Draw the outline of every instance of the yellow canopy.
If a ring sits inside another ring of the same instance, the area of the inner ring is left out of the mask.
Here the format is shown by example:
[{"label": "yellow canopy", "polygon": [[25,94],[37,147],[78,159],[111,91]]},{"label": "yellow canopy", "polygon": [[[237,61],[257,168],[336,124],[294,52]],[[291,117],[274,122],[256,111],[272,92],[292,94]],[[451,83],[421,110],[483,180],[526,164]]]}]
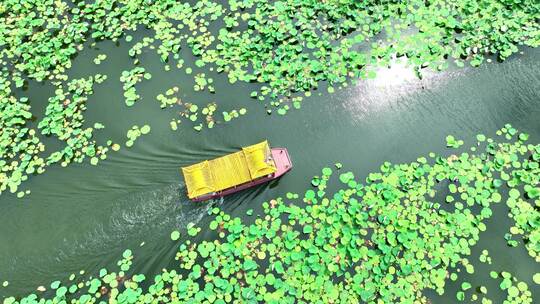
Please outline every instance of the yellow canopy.
[{"label": "yellow canopy", "polygon": [[250,146],[242,148],[242,151],[237,152],[221,157],[182,168],[182,170],[188,191],[188,197],[193,198],[234,187],[264,176],[274,173],[276,169],[273,159],[271,155],[271,151],[267,141]]},{"label": "yellow canopy", "polygon": [[273,160],[271,156],[271,151],[267,141],[265,141],[242,149],[246,158],[248,168],[252,179],[255,179],[272,173],[276,171],[276,168]]},{"label": "yellow canopy", "polygon": [[188,198],[196,197],[208,193],[215,192],[214,181],[211,173],[209,169],[209,161],[205,161],[193,165],[187,167],[183,167],[182,170],[185,180],[187,186],[188,184]]}]

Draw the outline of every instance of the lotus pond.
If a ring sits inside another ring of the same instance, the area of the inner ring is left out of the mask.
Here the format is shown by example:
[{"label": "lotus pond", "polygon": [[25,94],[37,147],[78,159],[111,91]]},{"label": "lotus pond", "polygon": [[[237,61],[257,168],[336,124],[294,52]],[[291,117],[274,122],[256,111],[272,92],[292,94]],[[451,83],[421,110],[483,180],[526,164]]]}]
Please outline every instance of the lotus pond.
[{"label": "lotus pond", "polygon": [[[157,303],[169,302],[370,303],[536,303],[540,297],[539,240],[540,51],[539,4],[535,1],[271,1],[48,1],[7,0],[0,4],[0,302],[11,303]],[[200,204],[188,202],[178,168],[189,164],[228,153],[263,139],[289,150],[296,168],[279,180],[223,199]]]}]

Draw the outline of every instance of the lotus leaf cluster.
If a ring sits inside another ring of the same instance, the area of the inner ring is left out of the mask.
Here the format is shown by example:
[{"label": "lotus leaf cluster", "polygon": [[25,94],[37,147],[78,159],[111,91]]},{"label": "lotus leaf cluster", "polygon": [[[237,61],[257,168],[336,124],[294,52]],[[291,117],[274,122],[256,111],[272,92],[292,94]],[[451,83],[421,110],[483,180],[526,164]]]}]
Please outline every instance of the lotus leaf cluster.
[{"label": "lotus leaf cluster", "polygon": [[100,54],[95,58],[94,58],[93,62],[97,65],[101,64],[101,62],[103,62],[107,57],[107,55],[105,54]]},{"label": "lotus leaf cluster", "polygon": [[211,93],[215,93],[215,89],[212,84],[214,79],[210,78],[206,78],[206,77],[205,73],[198,73],[198,74],[194,76],[195,81],[194,90],[197,91],[203,91],[207,88]]},{"label": "lotus leaf cluster", "polygon": [[[97,74],[93,76],[65,81],[56,81],[54,95],[48,99],[44,117],[38,123],[36,129],[27,127],[27,122],[33,118],[27,98],[23,97],[18,100],[10,94],[9,81],[3,82],[9,86],[2,86],[2,103],[0,101],[2,138],[1,156],[0,165],[2,169],[0,175],[0,193],[9,188],[10,192],[15,193],[23,181],[27,180],[29,175],[43,173],[46,167],[58,163],[63,166],[67,166],[71,162],[81,162],[89,157],[94,164],[100,159],[106,159],[108,147],[99,145],[92,138],[94,130],[103,128],[103,124],[95,123],[92,127],[85,125],[83,113],[86,109],[86,101],[93,92],[94,85],[102,83],[107,79],[106,75]],[[39,138],[38,132],[47,137],[53,137],[62,142],[62,148],[56,151],[47,153],[45,146]],[[17,196],[21,197],[30,192],[26,191],[18,191]]]},{"label": "lotus leaf cluster", "polygon": [[479,257],[479,261],[483,263],[487,263],[491,265],[492,264],[492,260],[489,254],[488,250],[484,249]]},{"label": "lotus leaf cluster", "polygon": [[242,115],[245,115],[247,112],[248,111],[244,108],[239,109],[241,110],[233,110],[226,112],[228,111],[223,111],[222,113],[224,121],[227,122],[231,121],[233,119],[237,118]]},{"label": "lotus leaf cluster", "polygon": [[[0,193],[8,190],[12,193],[16,193],[23,181],[27,179],[29,174],[42,173],[45,169],[46,161],[41,155],[45,148],[44,144],[40,140],[35,129],[26,127],[28,120],[32,118],[27,98],[16,99],[14,96],[10,95],[11,91],[9,85],[9,81],[4,78],[5,82],[0,82],[0,97],[2,100],[0,103],[0,140]],[[23,191],[19,191],[17,196],[22,197],[27,193]]]},{"label": "lotus leaf cluster", "polygon": [[133,106],[140,97],[136,91],[135,85],[140,82],[144,79],[151,79],[151,74],[145,71],[144,67],[136,67],[128,71],[123,71],[120,80],[123,84],[123,88],[124,92],[125,102],[127,106]]},{"label": "lotus leaf cluster", "polygon": [[132,147],[134,143],[140,136],[148,134],[151,130],[150,126],[146,124],[139,128],[139,126],[135,125],[129,130],[128,130],[126,135],[128,139],[125,144],[128,147]]},{"label": "lotus leaf cluster", "polygon": [[[179,92],[179,88],[176,86],[169,89],[164,93],[160,94],[156,97],[161,104],[161,108],[164,108],[178,106],[182,109],[179,113],[180,117],[189,120],[194,124],[193,128],[197,131],[201,131],[205,125],[208,129],[212,129],[217,123],[228,122],[243,115],[246,115],[248,109],[242,108],[238,110],[234,109],[230,111],[223,111],[222,113],[224,121],[218,121],[215,116],[218,106],[217,102],[211,102],[201,108],[197,104],[189,102],[183,101],[177,96]],[[176,130],[181,122],[181,119],[173,119],[170,124],[172,130]]]},{"label": "lotus leaf cluster", "polygon": [[506,292],[506,298],[502,304],[521,303],[526,304],[533,303],[531,296],[531,292],[528,288],[528,285],[524,282],[520,281],[514,276],[510,273],[506,271],[499,272],[501,273],[495,272],[493,278],[501,280],[499,285],[500,289]]}]

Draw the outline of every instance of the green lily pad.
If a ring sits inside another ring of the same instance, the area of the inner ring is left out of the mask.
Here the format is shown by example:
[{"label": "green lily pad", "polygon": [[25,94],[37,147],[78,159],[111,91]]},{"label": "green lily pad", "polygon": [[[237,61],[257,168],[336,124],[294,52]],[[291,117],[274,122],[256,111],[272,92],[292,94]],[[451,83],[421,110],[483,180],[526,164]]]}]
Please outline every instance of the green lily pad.
[{"label": "green lily pad", "polygon": [[141,127],[140,130],[141,134],[143,134],[144,135],[149,133],[151,129],[151,127],[149,125],[145,125]]},{"label": "green lily pad", "polygon": [[171,240],[176,241],[180,238],[180,232],[176,231],[172,231],[170,236]]}]

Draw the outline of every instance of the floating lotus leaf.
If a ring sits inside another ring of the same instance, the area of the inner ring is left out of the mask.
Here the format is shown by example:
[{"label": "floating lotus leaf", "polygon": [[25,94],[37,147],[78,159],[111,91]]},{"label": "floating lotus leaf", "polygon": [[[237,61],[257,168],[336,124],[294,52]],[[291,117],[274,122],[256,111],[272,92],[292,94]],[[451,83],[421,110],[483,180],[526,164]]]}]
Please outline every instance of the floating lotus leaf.
[{"label": "floating lotus leaf", "polygon": [[56,290],[56,297],[57,297],[61,298],[65,296],[67,292],[67,288],[64,286],[61,287]]},{"label": "floating lotus leaf", "polygon": [[332,169],[327,167],[323,168],[322,171],[323,175],[328,176],[330,176],[332,173]]},{"label": "floating lotus leaf", "polygon": [[144,125],[145,126],[141,127],[140,131],[142,135],[143,134],[144,135],[149,133],[151,129],[149,125]]},{"label": "floating lotus leaf", "polygon": [[315,192],[312,190],[308,190],[307,192],[306,190],[305,197],[306,199],[311,200],[315,198]]},{"label": "floating lotus leaf", "polygon": [[56,289],[60,286],[61,282],[59,281],[55,281],[53,282],[52,282],[50,286],[52,290],[53,289]]},{"label": "floating lotus leaf", "polygon": [[313,178],[311,182],[312,185],[316,187],[320,185],[320,181],[321,182],[319,177],[317,176],[313,177]]},{"label": "floating lotus leaf", "polygon": [[176,231],[172,231],[170,236],[171,240],[176,241],[180,238],[180,232]]},{"label": "floating lotus leaf", "polygon": [[463,291],[458,291],[456,295],[457,300],[460,301],[464,301],[465,297],[465,295]]}]

